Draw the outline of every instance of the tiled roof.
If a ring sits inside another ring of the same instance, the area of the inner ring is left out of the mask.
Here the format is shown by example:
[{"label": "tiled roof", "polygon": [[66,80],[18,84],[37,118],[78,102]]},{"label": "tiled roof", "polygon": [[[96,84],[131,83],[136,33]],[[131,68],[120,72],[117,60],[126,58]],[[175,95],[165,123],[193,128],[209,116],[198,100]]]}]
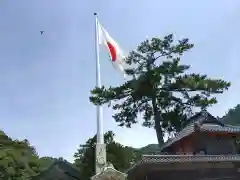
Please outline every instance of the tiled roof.
[{"label": "tiled roof", "polygon": [[141,160],[140,163],[161,163],[161,164],[166,163],[177,162],[181,163],[190,162],[228,162],[228,161],[232,162],[237,161],[235,162],[240,162],[240,155],[201,155],[143,155]]},{"label": "tiled roof", "polygon": [[203,131],[207,132],[205,131],[210,132],[219,132],[234,133],[240,133],[240,126],[233,126],[229,125],[219,126],[212,126],[208,124],[202,124],[200,127],[200,131],[205,132]]},{"label": "tiled roof", "polygon": [[183,138],[188,136],[194,132],[198,131],[201,132],[215,132],[234,133],[239,133],[240,135],[240,126],[232,126],[224,124],[220,121],[207,112],[205,111],[203,111],[197,114],[193,117],[190,119],[193,119],[189,124],[178,133],[177,133],[175,137],[170,139],[162,146],[161,151],[175,143]]},{"label": "tiled roof", "polygon": [[91,180],[109,179],[109,177],[118,177],[115,179],[119,179],[121,180],[126,179],[127,174],[121,172],[112,167],[107,167],[103,168],[103,171],[98,174],[97,174],[92,177],[91,176]]},{"label": "tiled roof", "polygon": [[178,163],[182,163],[205,162],[211,163],[224,162],[240,162],[240,155],[197,155],[143,155],[141,160],[134,165],[131,169],[129,169],[127,173],[129,173],[138,167],[142,165],[151,164],[161,164]]},{"label": "tiled roof", "polygon": [[51,176],[54,174],[54,175],[58,175],[62,177],[62,179],[71,180],[80,180],[80,172],[71,165],[70,163],[62,161],[55,161],[49,168],[38,175],[39,176],[32,177],[32,180],[41,180],[50,179],[48,178],[53,179]]},{"label": "tiled roof", "polygon": [[167,147],[168,147],[174,143],[180,140],[185,137],[186,137],[194,132],[195,130],[194,124],[192,124],[186,127],[178,133],[176,135],[174,138],[171,138],[164,144],[163,145],[161,148],[161,151]]}]

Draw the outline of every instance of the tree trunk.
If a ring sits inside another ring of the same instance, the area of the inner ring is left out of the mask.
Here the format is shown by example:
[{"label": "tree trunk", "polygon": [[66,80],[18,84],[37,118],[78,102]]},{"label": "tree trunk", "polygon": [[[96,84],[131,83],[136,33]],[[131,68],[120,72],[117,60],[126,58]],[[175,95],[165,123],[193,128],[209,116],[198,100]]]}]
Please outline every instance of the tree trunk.
[{"label": "tree trunk", "polygon": [[160,123],[162,119],[160,112],[158,110],[156,101],[156,97],[152,98],[152,103],[154,115],[155,129],[157,137],[159,147],[161,148],[161,146],[162,146],[164,142],[163,137],[163,131],[162,131]]},{"label": "tree trunk", "polygon": [[[157,137],[159,148],[160,146],[160,149],[164,142],[163,139],[163,134],[160,123],[162,120],[161,112],[158,111],[157,104],[156,92],[155,90],[156,88],[154,83],[150,85],[152,85],[152,104],[153,108],[154,116],[155,129]],[[154,62],[155,58],[154,59],[154,55],[153,53],[149,60],[147,65],[147,69],[149,72],[152,68],[152,66]]]}]

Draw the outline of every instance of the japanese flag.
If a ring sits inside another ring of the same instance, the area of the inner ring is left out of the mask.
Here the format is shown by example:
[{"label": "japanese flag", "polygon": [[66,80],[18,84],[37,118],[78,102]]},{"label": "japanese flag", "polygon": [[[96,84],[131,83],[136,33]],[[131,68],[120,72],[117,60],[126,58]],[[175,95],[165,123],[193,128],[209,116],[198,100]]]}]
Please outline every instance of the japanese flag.
[{"label": "japanese flag", "polygon": [[125,69],[127,64],[126,63],[126,56],[124,56],[124,54],[122,50],[119,46],[118,44],[109,34],[103,27],[99,22],[98,24],[98,30],[99,44],[103,45],[107,48],[110,59],[114,67],[120,70],[124,75],[125,77]]}]

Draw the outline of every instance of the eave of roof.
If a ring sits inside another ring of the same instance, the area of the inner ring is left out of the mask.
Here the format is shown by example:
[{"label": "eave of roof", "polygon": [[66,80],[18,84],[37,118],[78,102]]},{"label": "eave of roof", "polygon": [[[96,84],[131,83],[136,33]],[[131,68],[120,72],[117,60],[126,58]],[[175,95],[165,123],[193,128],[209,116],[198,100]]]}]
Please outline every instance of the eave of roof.
[{"label": "eave of roof", "polygon": [[223,163],[222,162],[240,163],[240,155],[143,155],[141,160],[137,162],[134,166],[130,168],[127,172],[128,175],[132,174],[133,172],[134,171],[143,166],[145,167],[146,163],[148,165],[164,165],[174,163],[184,164],[185,163],[203,163],[205,162],[214,164],[219,162]]},{"label": "eave of roof", "polygon": [[143,155],[141,160],[139,162],[140,164],[151,163],[162,163],[160,164],[175,162],[182,162],[180,163],[189,162],[210,162],[208,161],[215,162],[220,162],[227,161],[225,162],[231,161],[231,162],[235,161],[240,162],[240,155]]}]

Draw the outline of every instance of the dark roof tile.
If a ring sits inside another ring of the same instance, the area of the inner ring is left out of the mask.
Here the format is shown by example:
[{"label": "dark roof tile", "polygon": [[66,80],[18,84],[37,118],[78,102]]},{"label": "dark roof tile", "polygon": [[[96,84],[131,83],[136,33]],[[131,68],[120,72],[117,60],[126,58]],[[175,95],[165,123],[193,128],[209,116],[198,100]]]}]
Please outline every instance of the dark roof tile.
[{"label": "dark roof tile", "polygon": [[32,177],[32,180],[44,180],[48,178],[49,179],[53,180],[55,179],[51,179],[53,178],[48,176],[52,176],[52,174],[57,174],[61,176],[67,177],[66,180],[80,180],[80,172],[71,165],[70,163],[62,161],[54,161],[54,162],[49,168],[38,175],[39,176]]}]

